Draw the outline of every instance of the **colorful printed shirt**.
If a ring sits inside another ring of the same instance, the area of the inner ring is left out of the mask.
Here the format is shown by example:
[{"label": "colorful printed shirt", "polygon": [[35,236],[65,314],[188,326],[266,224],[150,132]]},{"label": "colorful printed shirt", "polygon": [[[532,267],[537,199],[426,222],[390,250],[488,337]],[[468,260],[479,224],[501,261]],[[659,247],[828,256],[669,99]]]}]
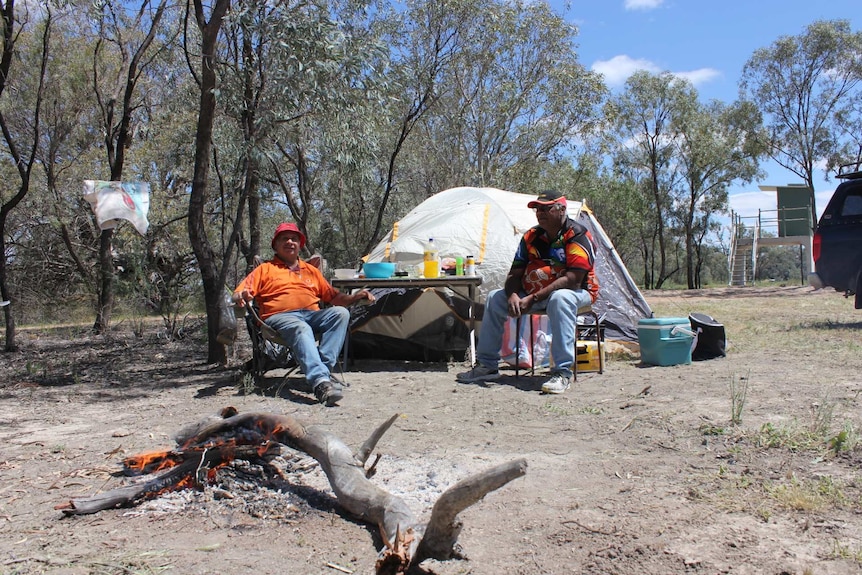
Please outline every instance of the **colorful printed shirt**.
[{"label": "colorful printed shirt", "polygon": [[593,303],[598,298],[599,285],[594,272],[595,250],[591,233],[583,226],[569,217],[557,236],[552,239],[548,237],[546,231],[539,226],[534,226],[524,234],[520,242],[512,264],[512,269],[525,269],[524,282],[525,290],[530,293],[564,275],[567,269],[578,270],[586,272],[581,288],[589,291]]},{"label": "colorful printed shirt", "polygon": [[275,257],[254,269],[237,287],[234,293],[238,294],[243,290],[248,290],[260,306],[260,316],[264,320],[272,315],[286,311],[303,310],[320,310],[320,301],[329,303],[339,292],[328,283],[318,268],[298,259],[298,270],[292,270],[279,258]]}]

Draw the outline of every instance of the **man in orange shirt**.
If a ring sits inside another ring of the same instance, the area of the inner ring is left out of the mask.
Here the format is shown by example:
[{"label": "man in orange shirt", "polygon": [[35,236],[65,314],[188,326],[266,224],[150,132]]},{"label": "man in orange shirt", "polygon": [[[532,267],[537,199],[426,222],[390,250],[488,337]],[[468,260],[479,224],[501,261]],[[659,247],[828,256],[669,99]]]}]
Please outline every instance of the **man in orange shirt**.
[{"label": "man in orange shirt", "polygon": [[[342,386],[331,374],[343,345],[349,322],[349,311],[344,307],[363,299],[374,301],[374,295],[364,289],[351,294],[341,293],[328,283],[318,268],[300,260],[299,253],[306,243],[306,237],[294,223],[282,223],[276,228],[271,244],[275,254],[273,258],[254,269],[239,285],[234,292],[233,299],[239,306],[256,299],[262,320],[277,331],[294,353],[302,371],[311,385],[318,401],[331,407],[344,397]],[[319,308],[321,301],[332,305],[324,309]],[[320,345],[316,344],[316,337],[320,338]]]}]

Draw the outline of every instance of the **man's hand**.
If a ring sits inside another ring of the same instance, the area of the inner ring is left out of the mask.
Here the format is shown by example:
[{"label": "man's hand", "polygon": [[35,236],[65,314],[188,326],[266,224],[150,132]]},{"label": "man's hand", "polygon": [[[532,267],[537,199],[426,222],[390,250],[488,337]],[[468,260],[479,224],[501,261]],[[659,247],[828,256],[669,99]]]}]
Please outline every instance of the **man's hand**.
[{"label": "man's hand", "polygon": [[362,289],[352,294],[353,302],[364,300],[364,303],[367,304],[373,303],[376,299],[374,295],[370,291],[366,289]]},{"label": "man's hand", "polygon": [[519,317],[528,311],[533,304],[535,299],[533,295],[531,294],[521,298],[518,293],[512,293],[508,299],[508,315],[515,318]]},{"label": "man's hand", "polygon": [[232,298],[238,307],[244,307],[246,302],[254,300],[253,298],[248,290],[242,290],[241,292],[233,294]]}]

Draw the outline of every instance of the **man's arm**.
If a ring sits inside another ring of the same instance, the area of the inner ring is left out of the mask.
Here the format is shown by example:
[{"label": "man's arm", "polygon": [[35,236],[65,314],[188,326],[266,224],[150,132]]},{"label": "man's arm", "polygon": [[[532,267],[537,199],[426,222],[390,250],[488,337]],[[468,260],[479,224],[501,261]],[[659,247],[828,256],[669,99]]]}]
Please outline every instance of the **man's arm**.
[{"label": "man's arm", "polygon": [[362,289],[350,294],[340,292],[331,299],[330,303],[334,305],[342,306],[346,307],[360,300],[367,299],[369,303],[374,302],[376,299],[374,295],[367,289]]},{"label": "man's arm", "polygon": [[507,303],[508,313],[510,317],[518,317],[530,307],[532,301],[529,296],[521,298],[520,293],[523,289],[523,279],[526,269],[520,267],[518,268],[510,268],[504,284],[504,290],[508,297]]},{"label": "man's arm", "polygon": [[523,279],[526,269],[522,267],[517,268],[510,268],[504,283],[504,289],[506,294],[510,297],[514,294],[517,294],[523,290]]}]

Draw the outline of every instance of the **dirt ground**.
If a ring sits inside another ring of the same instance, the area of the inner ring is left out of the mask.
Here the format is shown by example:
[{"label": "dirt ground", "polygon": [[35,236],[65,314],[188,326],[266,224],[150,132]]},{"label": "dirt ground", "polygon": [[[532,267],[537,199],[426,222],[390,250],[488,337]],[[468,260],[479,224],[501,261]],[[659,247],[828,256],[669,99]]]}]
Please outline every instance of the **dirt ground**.
[{"label": "dirt ground", "polygon": [[422,573],[445,574],[846,574],[862,572],[862,444],[858,443],[862,381],[862,311],[835,292],[778,286],[646,293],[657,317],[685,317],[690,312],[708,313],[725,325],[729,346],[727,358],[670,367],[645,367],[638,356],[619,354],[609,359],[603,374],[581,374],[570,392],[555,397],[538,393],[543,378],[506,373],[497,385],[465,385],[454,382],[463,365],[358,361],[345,376],[350,385],[339,408],[320,407],[296,377],[278,393],[242,395],[239,367],[248,353],[240,342],[228,367],[206,365],[202,342],[159,340],[155,326],[138,338],[130,325],[118,324],[108,337],[94,337],[84,328],[20,329],[21,353],[0,353],[0,573],[370,574],[381,542],[376,529],[341,512],[317,463],[287,450],[275,462],[284,479],[247,465],[224,471],[218,485],[166,494],[132,507],[67,518],[54,506],[128,484],[117,472],[124,456],[173,446],[173,433],[231,404],[239,410],[283,413],[324,426],[357,448],[390,414],[402,414],[377,445],[382,456],[374,482],[405,499],[420,517],[426,517],[438,495],[451,484],[494,465],[522,457],[528,461],[527,473],[461,513],[464,528],[459,540],[469,559],[422,563]]}]

